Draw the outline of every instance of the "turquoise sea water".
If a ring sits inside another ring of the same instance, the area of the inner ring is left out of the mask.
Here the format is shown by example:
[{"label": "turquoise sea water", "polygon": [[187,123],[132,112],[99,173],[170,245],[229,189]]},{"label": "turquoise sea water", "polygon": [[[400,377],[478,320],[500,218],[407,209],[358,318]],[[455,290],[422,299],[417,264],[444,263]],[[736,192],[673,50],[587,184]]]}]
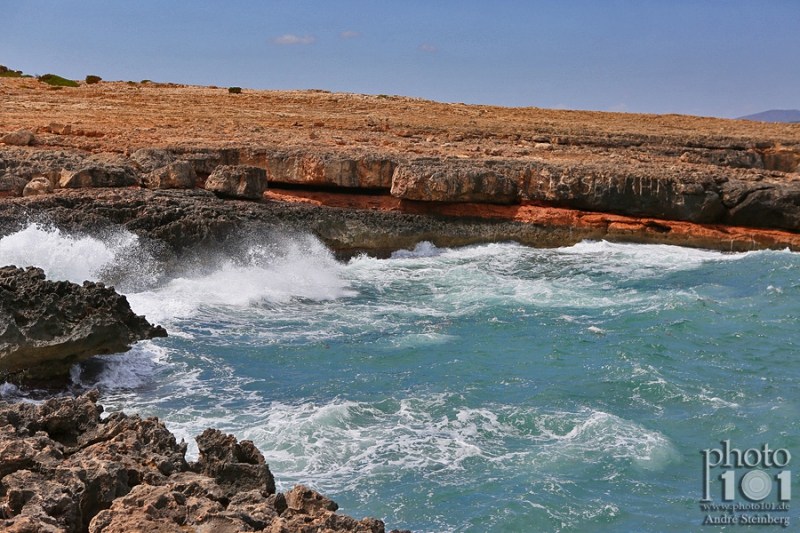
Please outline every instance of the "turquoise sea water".
[{"label": "turquoise sea water", "polygon": [[[34,226],[0,241],[0,263],[43,266],[52,279],[101,279],[113,272],[135,311],[166,327],[171,337],[138,344],[130,353],[90,361],[72,370],[76,385],[99,388],[105,407],[158,416],[196,452],[192,437],[210,425],[254,442],[265,455],[281,491],[300,481],[330,496],[348,515],[381,517],[390,526],[421,532],[654,531],[781,530],[781,526],[702,526],[705,517],[723,514],[701,511],[703,449],[718,448],[726,438],[736,448],[782,448],[798,456],[783,469],[792,471],[800,456],[800,328],[800,256],[782,250],[732,254],[665,246],[584,242],[568,248],[537,249],[506,243],[443,250],[426,243],[383,260],[361,256],[342,264],[313,237],[251,243],[246,255],[186,266],[185,272],[169,279],[159,276],[159,264],[146,261],[132,234],[76,238]],[[711,474],[711,503],[722,503],[721,467]],[[749,514],[788,518],[795,528],[800,519],[790,500],[788,511]],[[779,503],[777,487],[761,503]],[[0,389],[7,397],[19,393],[7,384]],[[737,485],[734,503],[747,503]]]}]

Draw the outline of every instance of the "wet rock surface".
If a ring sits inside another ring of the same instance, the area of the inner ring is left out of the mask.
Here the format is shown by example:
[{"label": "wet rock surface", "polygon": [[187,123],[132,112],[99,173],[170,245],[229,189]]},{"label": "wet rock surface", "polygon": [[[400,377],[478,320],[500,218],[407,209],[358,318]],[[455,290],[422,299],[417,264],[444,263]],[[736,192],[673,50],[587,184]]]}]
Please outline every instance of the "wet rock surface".
[{"label": "wet rock surface", "polygon": [[65,281],[47,281],[43,269],[32,267],[25,269],[9,266],[0,268],[0,378],[30,378],[49,379],[68,374],[72,364],[96,355],[126,352],[132,344],[140,340],[166,336],[166,332],[161,326],[152,326],[144,317],[134,314],[125,297],[100,283],[85,282],[82,286]]},{"label": "wet rock surface", "polygon": [[[285,494],[276,493],[273,479],[261,453],[248,441],[238,442],[234,437],[209,429],[196,439],[201,450],[200,460],[194,464],[185,461],[186,443],[178,442],[159,419],[114,413],[101,420],[102,406],[97,404],[98,394],[92,391],[82,396],[52,398],[40,404],[0,402],[0,530],[14,532],[104,533],[140,531],[210,532],[230,531],[383,533],[384,523],[372,518],[357,519],[335,513],[338,507],[333,501],[300,484]],[[235,485],[226,476],[235,473]]]}]

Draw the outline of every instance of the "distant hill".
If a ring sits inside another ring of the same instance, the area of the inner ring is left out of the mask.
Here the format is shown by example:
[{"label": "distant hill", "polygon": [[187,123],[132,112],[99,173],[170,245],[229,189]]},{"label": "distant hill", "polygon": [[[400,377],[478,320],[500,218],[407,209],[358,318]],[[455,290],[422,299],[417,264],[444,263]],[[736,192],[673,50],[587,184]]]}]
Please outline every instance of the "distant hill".
[{"label": "distant hill", "polygon": [[800,122],[800,110],[770,110],[746,116],[739,117],[739,120],[749,120],[767,122],[774,122],[793,123]]}]

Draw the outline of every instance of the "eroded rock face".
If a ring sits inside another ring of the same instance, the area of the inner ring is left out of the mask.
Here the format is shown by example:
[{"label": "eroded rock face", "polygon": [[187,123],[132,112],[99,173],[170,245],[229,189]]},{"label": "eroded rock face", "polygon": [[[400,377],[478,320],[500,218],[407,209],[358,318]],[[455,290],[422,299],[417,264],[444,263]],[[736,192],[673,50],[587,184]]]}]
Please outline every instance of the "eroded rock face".
[{"label": "eroded rock face", "polygon": [[621,162],[613,167],[592,162],[576,163],[561,163],[537,162],[529,166],[524,172],[521,185],[522,194],[529,200],[544,202],[554,205],[594,211],[607,211],[634,216],[645,216],[702,223],[722,222],[727,214],[719,184],[729,180],[722,171],[704,172],[696,171],[688,175],[669,169],[652,170],[643,165],[629,162]]},{"label": "eroded rock face", "polygon": [[267,174],[264,169],[247,165],[219,165],[206,180],[205,188],[220,195],[229,197],[247,199],[261,199],[268,186],[267,179]]},{"label": "eroded rock face", "polygon": [[391,195],[408,200],[451,202],[482,202],[506,204],[518,201],[518,185],[523,168],[489,162],[483,165],[455,160],[440,161],[436,160],[418,160],[411,163],[399,166],[395,171],[392,182]]},{"label": "eroded rock face", "polygon": [[69,150],[43,150],[6,147],[0,150],[0,172],[21,177],[27,181],[38,175],[52,175],[57,182],[63,170],[76,170],[86,163],[92,160],[92,155],[77,151]]},{"label": "eroded rock face", "polygon": [[0,375],[36,378],[51,378],[67,374],[72,364],[96,355],[128,351],[131,345],[139,340],[166,336],[166,331],[160,326],[153,326],[143,317],[133,313],[125,297],[100,283],[84,282],[83,286],[65,281],[54,282],[46,280],[43,269],[31,267],[24,269],[9,266],[0,269]]},{"label": "eroded rock face", "polygon": [[337,153],[323,152],[286,151],[274,149],[246,149],[200,149],[175,151],[175,155],[190,162],[198,174],[210,174],[219,165],[244,165],[255,166],[266,170],[269,182],[284,184],[367,189],[389,189],[392,185],[392,177],[398,162],[390,158],[368,152],[357,156]]},{"label": "eroded rock face", "polygon": [[392,186],[392,178],[396,165],[393,161],[371,156],[356,158],[333,154],[300,154],[284,156],[274,154],[265,158],[265,167],[269,170],[269,180],[280,183],[351,188],[388,189]]},{"label": "eroded rock face", "polygon": [[[123,533],[136,531],[159,532],[223,532],[255,531],[291,533],[316,531],[335,532],[384,533],[384,522],[370,518],[359,520],[335,513],[337,504],[301,484],[285,494],[275,493],[274,484],[263,482],[272,476],[260,453],[252,444],[210,429],[197,439],[203,455],[198,463],[185,462],[186,443],[178,442],[159,419],[114,413],[101,421],[102,406],[97,404],[98,393],[93,391],[77,398],[61,397],[48,400],[40,405],[0,403],[0,531]],[[215,472],[233,472],[230,467],[243,464],[260,467],[255,470],[239,470],[236,488],[200,472],[210,468]]]},{"label": "eroded rock face", "polygon": [[[688,141],[682,146],[655,146],[639,152],[607,153],[599,148],[592,154],[550,143],[538,143],[530,149],[547,157],[515,158],[504,152],[492,157],[422,157],[392,156],[365,149],[346,153],[260,148],[209,148],[139,149],[128,158],[119,154],[8,147],[0,148],[0,196],[20,196],[31,178],[44,175],[58,188],[111,187],[134,187],[191,189],[204,177],[207,189],[227,198],[260,199],[269,183],[309,187],[339,188],[345,192],[367,192],[390,191],[396,198],[415,201],[511,204],[529,201],[544,205],[633,216],[716,224],[729,224],[800,231],[800,206],[794,200],[800,193],[800,153],[793,148],[746,149],[734,146],[701,148]],[[536,148],[539,144],[547,144],[548,150]]]}]

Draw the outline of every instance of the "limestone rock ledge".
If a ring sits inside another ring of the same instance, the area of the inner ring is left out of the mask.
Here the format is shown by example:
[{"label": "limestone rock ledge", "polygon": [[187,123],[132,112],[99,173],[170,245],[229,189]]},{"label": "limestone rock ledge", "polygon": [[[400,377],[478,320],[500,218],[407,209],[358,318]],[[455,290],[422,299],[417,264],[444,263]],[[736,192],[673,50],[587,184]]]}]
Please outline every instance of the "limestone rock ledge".
[{"label": "limestone rock ledge", "polygon": [[342,193],[381,194],[407,201],[520,205],[530,201],[541,205],[637,217],[648,217],[704,224],[719,224],[800,232],[800,148],[746,150],[742,147],[712,150],[678,146],[655,146],[643,152],[584,153],[573,147],[547,151],[547,157],[518,158],[497,156],[470,158],[432,156],[390,155],[368,148],[355,152],[299,149],[287,150],[274,147],[206,148],[191,147],[141,148],[128,156],[112,153],[91,154],[79,151],[23,147],[0,147],[0,196],[22,196],[32,180],[49,180],[55,189],[112,187],[117,188],[185,189],[204,188],[226,198],[261,199],[268,188],[312,189],[321,188]]},{"label": "limestone rock ledge", "polygon": [[64,533],[181,532],[243,532],[260,531],[276,533],[313,532],[384,533],[384,522],[373,518],[356,519],[335,513],[337,503],[300,484],[285,493],[276,493],[274,481],[263,456],[250,441],[239,442],[232,436],[210,429],[196,438],[200,452],[198,462],[185,461],[186,443],[177,441],[158,418],[146,418],[116,412],[101,420],[103,407],[97,403],[98,392],[93,391],[81,396],[52,398],[40,404],[0,402],[0,530],[10,532]]},{"label": "limestone rock ledge", "polygon": [[43,269],[32,267],[25,269],[8,266],[0,269],[0,378],[18,377],[47,379],[68,374],[72,364],[96,355],[123,352],[130,349],[130,345],[140,340],[167,336],[163,327],[151,325],[144,317],[134,314],[125,297],[101,283],[84,282],[83,286],[65,281],[47,281]]}]

